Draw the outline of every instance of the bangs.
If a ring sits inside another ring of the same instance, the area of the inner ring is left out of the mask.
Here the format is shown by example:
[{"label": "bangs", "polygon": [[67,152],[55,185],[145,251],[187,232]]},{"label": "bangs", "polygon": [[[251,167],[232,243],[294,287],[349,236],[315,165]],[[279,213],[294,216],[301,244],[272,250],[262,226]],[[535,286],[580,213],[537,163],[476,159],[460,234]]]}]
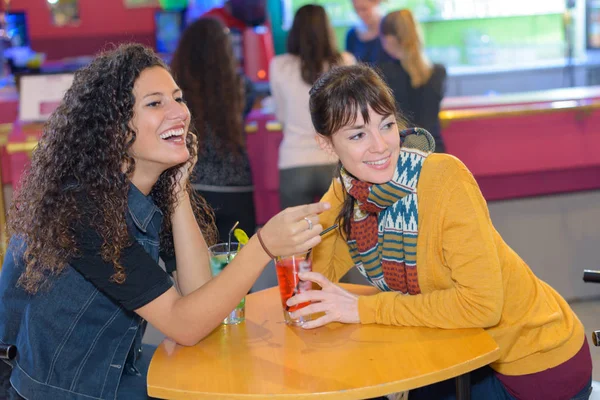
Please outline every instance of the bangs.
[{"label": "bangs", "polygon": [[387,86],[377,85],[376,82],[360,82],[361,79],[349,79],[337,88],[338,94],[333,94],[332,98],[339,98],[343,101],[330,102],[328,123],[326,128],[330,134],[334,134],[344,127],[354,125],[359,114],[359,112],[362,117],[366,125],[370,122],[369,107],[376,113],[383,116],[395,115],[398,120],[395,101],[390,90]]}]

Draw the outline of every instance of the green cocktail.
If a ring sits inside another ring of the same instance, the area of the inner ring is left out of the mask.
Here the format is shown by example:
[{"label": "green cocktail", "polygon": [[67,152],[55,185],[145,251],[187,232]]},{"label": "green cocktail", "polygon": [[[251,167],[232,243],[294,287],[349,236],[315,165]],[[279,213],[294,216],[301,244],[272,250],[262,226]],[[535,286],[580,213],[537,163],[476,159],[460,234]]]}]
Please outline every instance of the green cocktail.
[{"label": "green cocktail", "polygon": [[[210,258],[210,266],[213,277],[218,275],[233,259],[237,254],[238,248],[241,248],[236,241],[231,244],[231,251],[229,251],[227,243],[221,243],[214,245],[209,248]],[[237,324],[244,321],[245,317],[245,296],[230,314],[224,319],[223,324]]]}]

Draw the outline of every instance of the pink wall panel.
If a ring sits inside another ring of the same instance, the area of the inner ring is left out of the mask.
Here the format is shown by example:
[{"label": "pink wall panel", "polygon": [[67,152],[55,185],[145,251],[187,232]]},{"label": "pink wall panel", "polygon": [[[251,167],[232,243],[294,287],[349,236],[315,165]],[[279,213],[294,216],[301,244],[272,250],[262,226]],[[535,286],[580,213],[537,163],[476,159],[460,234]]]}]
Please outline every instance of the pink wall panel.
[{"label": "pink wall panel", "polygon": [[45,0],[11,0],[11,10],[27,12],[28,24],[33,50],[47,53],[48,59],[57,59],[71,56],[90,55],[95,53],[104,47],[106,42],[119,43],[125,41],[138,41],[153,46],[154,26],[154,8],[125,8],[123,0],[79,0],[80,18],[79,24],[72,26],[57,27],[52,25],[49,7]]}]

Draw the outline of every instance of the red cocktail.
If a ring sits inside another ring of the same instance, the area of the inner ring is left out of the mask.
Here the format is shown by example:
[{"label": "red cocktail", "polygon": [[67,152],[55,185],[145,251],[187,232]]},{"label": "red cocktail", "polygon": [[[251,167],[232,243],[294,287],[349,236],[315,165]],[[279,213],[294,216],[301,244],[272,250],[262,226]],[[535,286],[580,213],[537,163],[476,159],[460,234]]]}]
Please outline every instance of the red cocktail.
[{"label": "red cocktail", "polygon": [[292,318],[289,314],[310,304],[310,302],[303,303],[290,307],[286,305],[287,300],[291,297],[295,295],[312,289],[312,283],[309,281],[303,281],[298,278],[298,273],[312,271],[312,260],[306,259],[305,255],[294,255],[296,256],[283,257],[276,259],[276,270],[285,321],[289,325],[301,325],[306,321],[311,319],[308,317]]}]

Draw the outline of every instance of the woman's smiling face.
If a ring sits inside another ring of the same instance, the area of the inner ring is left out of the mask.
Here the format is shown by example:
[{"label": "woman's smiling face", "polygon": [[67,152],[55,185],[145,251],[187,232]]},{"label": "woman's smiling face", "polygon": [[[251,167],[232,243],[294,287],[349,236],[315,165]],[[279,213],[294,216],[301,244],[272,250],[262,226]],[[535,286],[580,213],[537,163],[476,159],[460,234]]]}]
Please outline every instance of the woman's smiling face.
[{"label": "woman's smiling face", "polygon": [[187,161],[190,155],[186,146],[186,137],[188,132],[190,120],[190,113],[183,100],[181,91],[174,81],[170,73],[162,67],[152,67],[144,70],[135,82],[133,92],[135,98],[134,113],[131,124],[138,134],[129,152],[136,162],[136,171],[145,169],[154,170],[159,174],[166,169]]},{"label": "woman's smiling face", "polygon": [[353,124],[341,128],[328,139],[322,136],[318,136],[318,140],[323,148],[336,154],[346,170],[360,180],[376,184],[385,183],[392,179],[400,152],[400,136],[395,114],[383,115],[378,114],[370,106],[368,110],[369,119],[367,124],[359,111]]}]

